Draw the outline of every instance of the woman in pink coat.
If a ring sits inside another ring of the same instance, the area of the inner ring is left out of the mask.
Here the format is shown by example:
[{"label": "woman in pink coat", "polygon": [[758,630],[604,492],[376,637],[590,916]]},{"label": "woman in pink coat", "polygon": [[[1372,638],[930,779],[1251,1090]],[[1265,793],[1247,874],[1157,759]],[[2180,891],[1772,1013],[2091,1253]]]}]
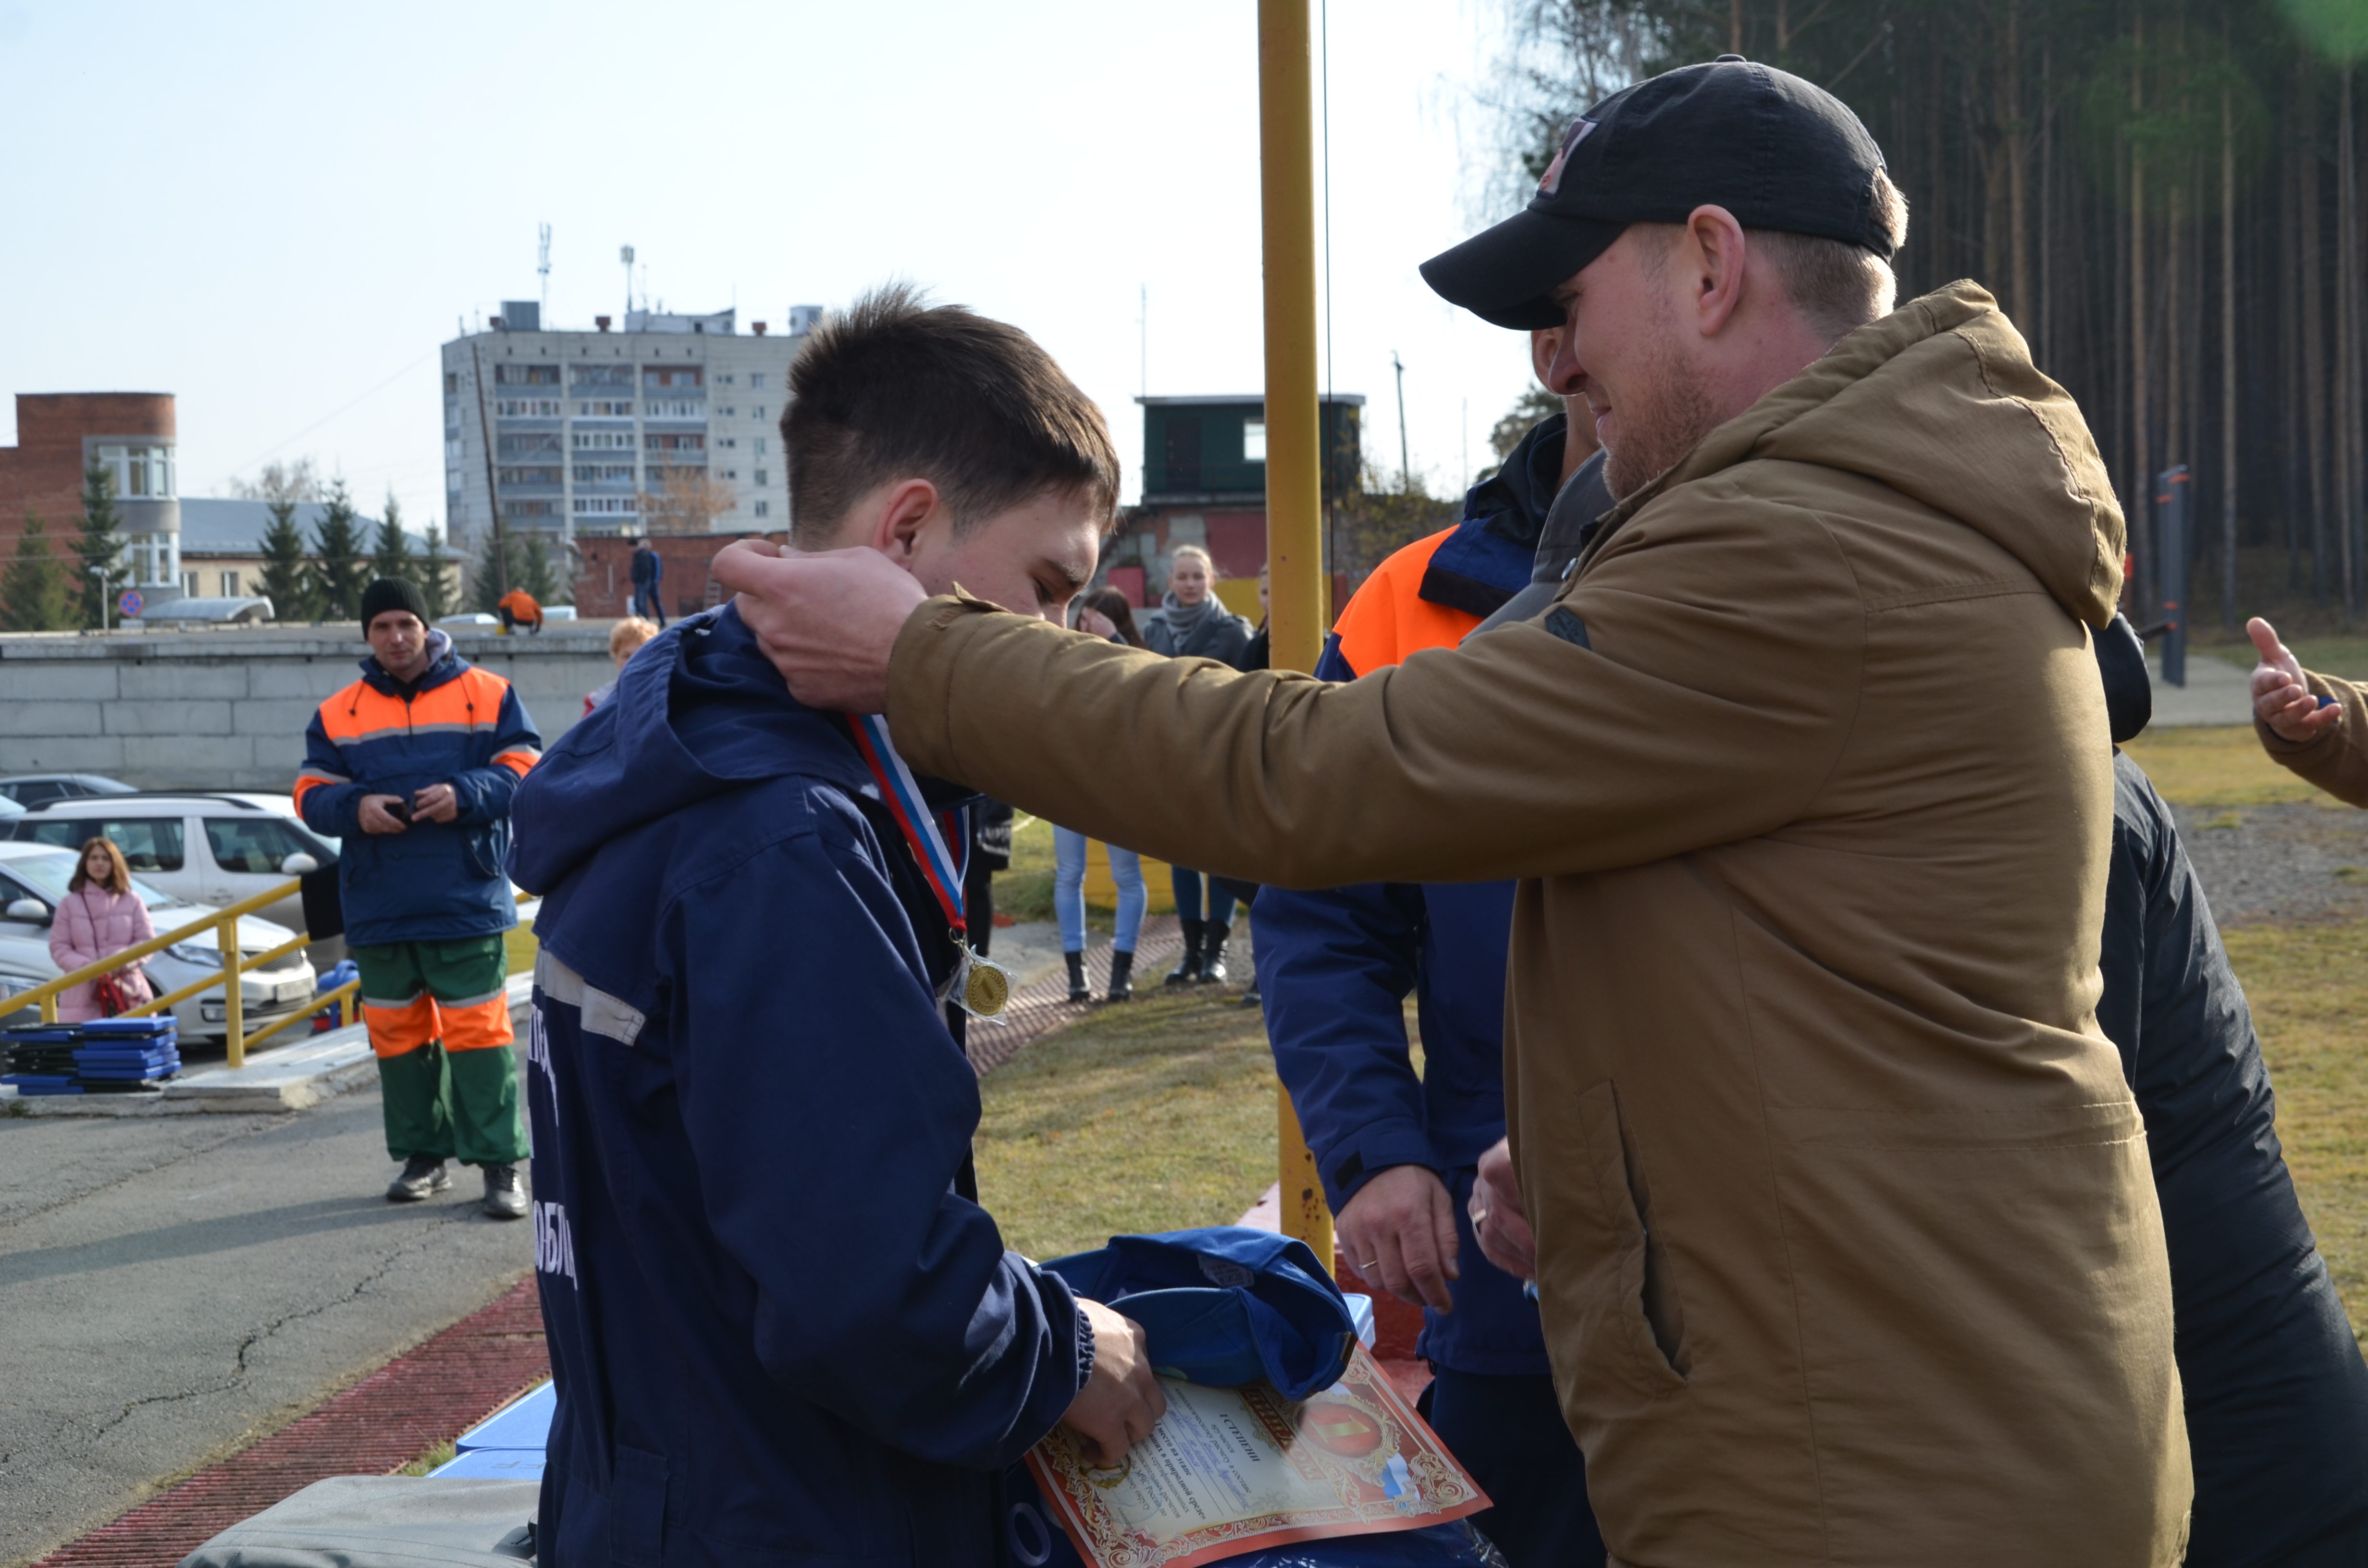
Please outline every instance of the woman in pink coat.
[{"label": "woman in pink coat", "polygon": [[[53,920],[48,943],[52,959],[67,973],[151,938],[154,934],[149,913],[131,886],[129,868],[119,847],[106,837],[93,837],[82,848],[82,862]],[[81,1022],[104,1016],[96,994],[97,981],[85,981],[59,994],[58,1014],[62,1022]],[[142,971],[145,960],[134,960],[114,974],[129,1007],[152,1000],[154,994]]]}]

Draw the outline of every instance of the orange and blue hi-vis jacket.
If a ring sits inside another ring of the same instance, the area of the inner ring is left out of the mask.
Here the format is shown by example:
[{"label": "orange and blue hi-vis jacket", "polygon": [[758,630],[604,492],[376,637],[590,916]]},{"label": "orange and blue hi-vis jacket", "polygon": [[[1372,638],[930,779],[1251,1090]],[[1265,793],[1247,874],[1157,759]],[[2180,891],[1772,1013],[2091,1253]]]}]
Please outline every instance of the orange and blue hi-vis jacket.
[{"label": "orange and blue hi-vis jacket", "polygon": [[[307,756],[293,790],[299,814],[316,832],[341,838],[339,878],[347,940],[356,945],[447,940],[495,934],[516,926],[516,908],[506,871],[511,801],[518,781],[540,756],[540,735],[507,679],[473,666],[455,653],[446,632],[430,631],[430,666],[415,684],[398,683],[371,658],[361,661],[362,677],[320,705],[307,730]],[[416,790],[439,782],[452,785],[460,811],[450,824],[415,819],[404,834],[365,835],[359,825],[359,802],[366,794],[393,794],[408,801]]]}]

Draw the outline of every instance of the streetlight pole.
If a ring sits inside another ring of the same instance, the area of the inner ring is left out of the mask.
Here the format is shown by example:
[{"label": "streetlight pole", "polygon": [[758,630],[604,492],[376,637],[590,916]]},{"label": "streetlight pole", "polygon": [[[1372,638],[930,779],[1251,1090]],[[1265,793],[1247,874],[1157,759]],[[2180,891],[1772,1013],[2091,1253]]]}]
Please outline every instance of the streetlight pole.
[{"label": "streetlight pole", "polygon": [[100,581],[98,599],[102,614],[102,633],[109,631],[108,585],[108,574],[103,566],[94,565],[86,569]]},{"label": "streetlight pole", "polygon": [[[1313,672],[1324,633],[1311,30],[1308,0],[1259,0],[1258,19],[1265,366],[1264,410],[1268,431],[1267,499],[1271,663],[1274,669]],[[1278,1088],[1281,1229],[1307,1244],[1327,1273],[1334,1262],[1333,1223],[1315,1165],[1287,1091]]]},{"label": "streetlight pole", "polygon": [[1401,437],[1401,493],[1411,491],[1410,464],[1410,450],[1407,438],[1407,425],[1404,402],[1403,381],[1404,366],[1394,349],[1392,358],[1395,381],[1398,417]]}]

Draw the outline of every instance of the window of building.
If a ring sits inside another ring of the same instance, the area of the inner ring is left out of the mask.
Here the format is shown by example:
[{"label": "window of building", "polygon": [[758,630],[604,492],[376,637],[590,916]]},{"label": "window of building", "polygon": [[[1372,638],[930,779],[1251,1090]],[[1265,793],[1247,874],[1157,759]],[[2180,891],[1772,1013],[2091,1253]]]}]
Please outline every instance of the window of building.
[{"label": "window of building", "polygon": [[199,574],[195,571],[185,571],[181,574],[183,591],[188,597],[199,597]]},{"label": "window of building", "polygon": [[507,519],[523,520],[557,517],[558,503],[554,500],[543,499],[525,500],[506,498],[502,504],[502,515]]},{"label": "window of building", "polygon": [[510,399],[496,401],[496,417],[558,417],[563,412],[562,401],[555,399]]},{"label": "window of building", "polygon": [[1246,462],[1264,462],[1267,459],[1267,427],[1263,420],[1252,420],[1245,423],[1243,429],[1243,458]]},{"label": "window of building", "polygon": [[532,365],[501,364],[496,366],[496,385],[557,386],[559,382],[559,367],[554,365]]},{"label": "window of building", "polygon": [[633,403],[630,401],[596,400],[576,402],[575,415],[586,417],[632,417]]},{"label": "window of building", "polygon": [[616,516],[633,515],[637,509],[636,498],[632,496],[576,496],[573,502],[573,513],[577,516]]},{"label": "window of building", "polygon": [[634,477],[635,470],[633,464],[629,463],[576,463],[573,469],[573,476],[576,483],[613,483],[620,481],[630,483]]},{"label": "window of building", "polygon": [[556,467],[505,467],[497,470],[497,483],[503,486],[559,485],[562,482],[560,469]]},{"label": "window of building", "polygon": [[730,405],[724,405],[721,412],[723,416],[730,417],[736,415],[736,407]]},{"label": "window of building", "polygon": [[447,441],[447,453],[448,459],[459,460],[464,456],[464,444],[460,438],[453,438]]},{"label": "window of building", "polygon": [[736,470],[723,470],[721,476],[725,481],[736,481],[738,475]]},{"label": "window of building", "polygon": [[448,395],[457,395],[459,389],[459,377],[457,373],[447,371],[444,378],[445,391]]},{"label": "window of building", "polygon": [[734,384],[734,377],[728,373],[723,376],[722,381],[723,384],[728,386]]},{"label": "window of building", "polygon": [[726,437],[720,439],[720,447],[726,449],[735,448],[736,444],[735,438]]},{"label": "window of building", "polygon": [[240,597],[240,575],[235,570],[219,572],[218,589],[220,597]]},{"label": "window of building", "polygon": [[497,438],[495,456],[501,460],[517,460],[544,458],[557,460],[563,449],[559,435],[554,432],[541,433],[504,434]]},{"label": "window of building", "polygon": [[652,420],[704,420],[706,416],[706,405],[700,402],[651,400],[644,403],[643,417]]},{"label": "window of building", "polygon": [[144,498],[168,498],[176,494],[173,483],[173,449],[163,444],[104,444],[96,449],[97,461],[111,474],[118,497]]},{"label": "window of building", "polygon": [[758,470],[754,472],[754,483],[760,486],[768,483],[768,472],[764,470]]},{"label": "window of building", "polygon": [[765,438],[759,437],[754,440],[754,451],[760,456],[765,455],[767,449],[767,442]]},{"label": "window of building", "polygon": [[643,387],[649,390],[679,390],[697,389],[703,386],[703,369],[700,367],[645,367],[643,371]]},{"label": "window of building", "polygon": [[630,430],[608,430],[587,431],[579,430],[571,433],[572,447],[577,450],[633,449],[635,446],[635,437]]},{"label": "window of building", "polygon": [[672,434],[648,433],[643,437],[645,449],[652,450],[676,452],[704,451],[707,438],[703,434],[691,433]]},{"label": "window of building", "polygon": [[768,384],[766,374],[760,371],[751,373],[749,377],[748,385],[753,388],[761,388]]},{"label": "window of building", "polygon": [[759,517],[769,516],[768,501],[758,500],[754,505],[754,515]]},{"label": "window of building", "polygon": [[630,392],[632,384],[632,367],[619,364],[600,365],[579,364],[570,369],[570,387],[575,390],[609,389]]}]

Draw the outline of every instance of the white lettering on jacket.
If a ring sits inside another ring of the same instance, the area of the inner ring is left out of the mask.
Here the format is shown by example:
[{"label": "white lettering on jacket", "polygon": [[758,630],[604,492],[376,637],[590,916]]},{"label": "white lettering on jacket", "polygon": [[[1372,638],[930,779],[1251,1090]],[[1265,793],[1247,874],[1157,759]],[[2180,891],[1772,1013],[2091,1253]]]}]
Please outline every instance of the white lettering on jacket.
[{"label": "white lettering on jacket", "polygon": [[571,1232],[564,1204],[554,1201],[536,1201],[532,1207],[535,1224],[536,1267],[539,1272],[564,1277],[574,1284],[578,1281]]}]

